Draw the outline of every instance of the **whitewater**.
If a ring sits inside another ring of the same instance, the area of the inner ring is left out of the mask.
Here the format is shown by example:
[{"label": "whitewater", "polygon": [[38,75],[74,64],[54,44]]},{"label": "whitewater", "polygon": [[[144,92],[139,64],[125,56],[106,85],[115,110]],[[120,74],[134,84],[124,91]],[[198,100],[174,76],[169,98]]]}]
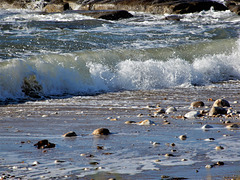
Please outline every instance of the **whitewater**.
[{"label": "whitewater", "polygon": [[[166,15],[156,15],[132,12],[133,18],[116,21],[110,21],[92,18],[75,13],[63,13],[43,14],[37,11],[23,10],[0,10],[0,98],[2,102],[10,99],[20,99],[28,97],[41,97],[71,95],[90,95],[108,92],[115,92],[127,90],[150,90],[177,87],[190,88],[194,86],[203,86],[211,84],[240,79],[240,17],[228,11],[222,12],[217,12],[213,10],[197,13],[182,15],[180,21],[165,20]],[[31,95],[35,91],[35,96]]]}]

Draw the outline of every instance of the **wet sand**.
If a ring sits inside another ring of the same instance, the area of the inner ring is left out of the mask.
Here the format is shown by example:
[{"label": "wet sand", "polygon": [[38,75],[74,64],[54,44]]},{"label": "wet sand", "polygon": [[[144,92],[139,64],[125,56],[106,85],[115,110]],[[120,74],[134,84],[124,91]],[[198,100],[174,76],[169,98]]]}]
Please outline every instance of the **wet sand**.
[{"label": "wet sand", "polygon": [[[240,138],[239,140],[240,130],[236,129],[227,129],[226,126],[232,123],[240,124],[240,118],[238,113],[228,117],[224,115],[217,117],[204,116],[191,119],[181,118],[188,112],[194,110],[210,110],[214,101],[209,101],[210,97],[214,100],[221,98],[228,100],[233,111],[240,111],[239,92],[239,85],[237,81],[229,83],[212,85],[212,86],[189,88],[180,88],[144,91],[128,91],[104,94],[93,96],[78,96],[21,103],[2,105],[0,115],[0,174],[1,178],[24,179],[52,179],[56,178],[67,179],[162,179],[180,178],[197,179],[235,179],[240,178]],[[37,149],[34,144],[43,139],[47,139],[57,145],[53,148]],[[153,116],[154,112],[161,107],[165,109],[170,106],[176,107],[177,111],[172,113]],[[96,129],[103,127],[108,128],[112,134],[105,136],[95,136],[91,133]],[[153,121],[153,125],[142,126],[135,124],[125,124],[126,120],[139,122],[147,119]],[[203,101],[206,106],[189,110],[192,101]],[[62,135],[72,130],[79,136],[73,137],[63,137]],[[201,128],[206,123],[213,127],[206,131]],[[187,135],[185,140],[178,139],[180,135]],[[216,165],[217,162],[223,162],[225,165]],[[207,142],[208,137],[215,139]],[[215,150],[220,145],[223,149]],[[230,121],[227,125],[224,121]]]}]

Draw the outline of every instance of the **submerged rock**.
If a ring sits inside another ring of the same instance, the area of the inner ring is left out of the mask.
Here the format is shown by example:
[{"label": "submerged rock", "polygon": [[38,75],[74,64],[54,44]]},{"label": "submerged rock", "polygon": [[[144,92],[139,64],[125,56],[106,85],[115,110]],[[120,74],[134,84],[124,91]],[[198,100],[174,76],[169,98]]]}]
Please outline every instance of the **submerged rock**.
[{"label": "submerged rock", "polygon": [[36,145],[38,149],[53,148],[55,147],[55,144],[53,143],[51,143],[47,140],[45,139],[38,142],[39,143],[34,144],[35,147]]},{"label": "submerged rock", "polygon": [[202,125],[202,129],[208,129],[213,128],[213,126],[206,124],[203,126]]},{"label": "submerged rock", "polygon": [[95,135],[109,135],[110,133],[110,131],[106,128],[99,128],[95,130],[94,130],[92,134]]},{"label": "submerged rock", "polygon": [[183,19],[183,17],[178,15],[170,15],[168,16],[167,16],[163,19],[166,20],[179,21],[182,19]]},{"label": "submerged rock", "polygon": [[78,135],[73,131],[71,131],[63,135],[63,137],[76,137]]},{"label": "submerged rock", "polygon": [[231,125],[226,126],[226,128],[231,129],[239,128],[239,125],[235,124],[231,124]]},{"label": "submerged rock", "polygon": [[185,135],[180,135],[178,138],[181,140],[186,140],[187,138],[187,136]]}]

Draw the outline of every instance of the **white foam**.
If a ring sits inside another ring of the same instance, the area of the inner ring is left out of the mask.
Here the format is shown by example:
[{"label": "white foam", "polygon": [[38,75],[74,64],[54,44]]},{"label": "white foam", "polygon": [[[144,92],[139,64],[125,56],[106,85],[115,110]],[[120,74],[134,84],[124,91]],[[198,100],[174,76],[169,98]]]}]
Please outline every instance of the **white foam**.
[{"label": "white foam", "polygon": [[[24,78],[35,74],[37,82],[43,87],[44,95],[60,95],[64,93],[76,94],[77,93],[90,93],[114,91],[125,90],[141,90],[156,89],[180,86],[183,87],[188,87],[195,84],[202,85],[225,80],[240,79],[240,62],[239,39],[236,48],[231,52],[227,52],[220,54],[207,55],[193,59],[193,63],[187,61],[181,58],[169,58],[165,61],[152,59],[152,54],[141,51],[135,51],[134,60],[128,59],[130,52],[122,50],[110,51],[105,51],[72,53],[59,55],[55,54],[51,54],[43,56],[38,56],[24,60],[17,59],[7,62],[2,62],[1,70],[0,95],[1,98],[18,97],[24,97],[21,88]],[[157,53],[156,58],[162,58]]]}]

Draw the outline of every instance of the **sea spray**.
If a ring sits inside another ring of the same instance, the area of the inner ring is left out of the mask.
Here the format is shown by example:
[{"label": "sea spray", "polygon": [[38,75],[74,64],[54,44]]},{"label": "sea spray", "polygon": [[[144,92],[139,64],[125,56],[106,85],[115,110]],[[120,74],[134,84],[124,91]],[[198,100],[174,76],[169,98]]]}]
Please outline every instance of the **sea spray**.
[{"label": "sea spray", "polygon": [[155,54],[153,60],[153,55],[145,53],[141,50],[135,50],[134,56],[129,54],[127,50],[98,50],[97,52],[91,51],[62,54],[61,55],[53,54],[32,57],[25,60],[18,59],[2,62],[1,69],[0,95],[1,99],[12,98],[17,98],[26,96],[22,90],[24,79],[34,75],[37,83],[42,87],[43,96],[69,94],[93,94],[101,92],[110,92],[124,90],[145,90],[166,88],[180,86],[204,85],[209,83],[235,79],[236,80],[240,78],[239,47],[239,41],[237,41],[237,46],[233,49],[231,53],[228,52],[220,54],[207,55],[194,58],[190,61],[176,57],[170,57],[166,60],[161,58],[161,54]]}]

